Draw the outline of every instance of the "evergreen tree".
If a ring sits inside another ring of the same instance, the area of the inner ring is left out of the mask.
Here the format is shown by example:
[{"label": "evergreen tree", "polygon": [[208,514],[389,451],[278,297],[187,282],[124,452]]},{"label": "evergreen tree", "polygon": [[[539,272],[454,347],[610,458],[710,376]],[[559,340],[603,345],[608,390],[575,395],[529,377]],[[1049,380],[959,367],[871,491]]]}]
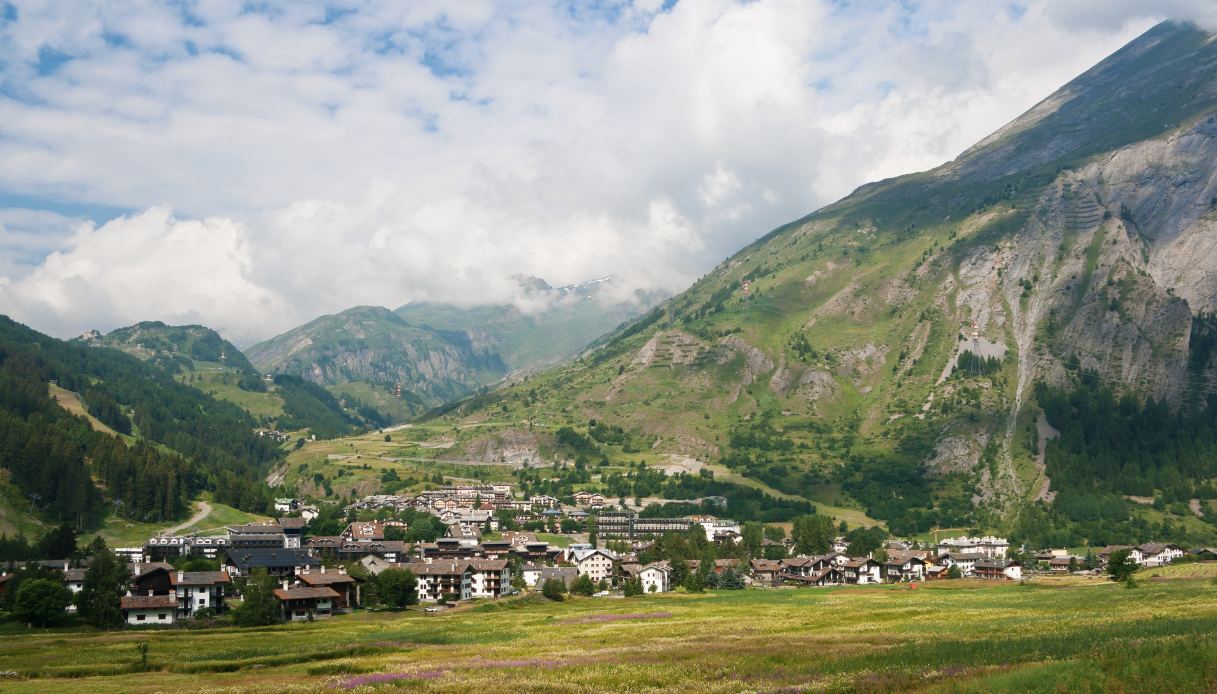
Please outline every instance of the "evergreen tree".
[{"label": "evergreen tree", "polygon": [[81,590],[76,596],[77,611],[88,623],[99,629],[112,629],[120,627],[124,623],[120,605],[120,598],[125,592],[129,576],[126,564],[108,549],[103,549],[94,555],[93,559],[85,574]]},{"label": "evergreen tree", "polygon": [[410,570],[393,568],[383,571],[375,578],[377,600],[382,604],[397,609],[401,609],[418,603],[417,577]]},{"label": "evergreen tree", "polygon": [[570,591],[571,595],[577,595],[590,596],[594,594],[595,588],[590,576],[582,574],[573,582]]},{"label": "evergreen tree", "polygon": [[277,581],[263,569],[254,569],[252,574],[246,581],[242,591],[243,602],[232,612],[235,623],[240,626],[263,626],[277,623],[282,618],[279,602],[274,593]]}]

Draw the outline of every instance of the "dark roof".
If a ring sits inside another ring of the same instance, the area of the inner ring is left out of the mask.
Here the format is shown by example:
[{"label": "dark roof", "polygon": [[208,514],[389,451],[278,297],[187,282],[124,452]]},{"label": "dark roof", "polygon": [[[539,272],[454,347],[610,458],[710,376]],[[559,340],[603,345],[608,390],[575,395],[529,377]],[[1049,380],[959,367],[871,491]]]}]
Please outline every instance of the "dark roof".
[{"label": "dark roof", "polygon": [[230,576],[224,571],[208,571],[184,572],[170,571],[170,581],[172,585],[213,585],[225,583],[230,583]]},{"label": "dark roof", "polygon": [[120,607],[123,609],[140,609],[177,608],[177,601],[176,597],[167,595],[159,596],[123,596],[120,600]]},{"label": "dark roof", "polygon": [[83,568],[72,568],[63,572],[65,580],[69,582],[79,582],[84,580],[87,569]]},{"label": "dark roof", "polygon": [[277,522],[271,522],[269,523],[250,523],[242,525],[227,526],[226,529],[232,534],[240,535],[261,534],[281,534],[284,528]]},{"label": "dark roof", "polygon": [[471,559],[467,561],[474,570],[483,571],[501,571],[507,568],[509,562],[504,559]]},{"label": "dark roof", "polygon": [[[132,573],[135,578],[139,578],[156,571],[175,571],[174,567],[170,564],[166,562],[150,562],[148,563],[135,563],[130,565]],[[138,574],[136,571],[138,568]]]},{"label": "dark roof", "polygon": [[340,597],[338,593],[329,587],[295,586],[287,589],[279,588],[274,590],[274,594],[278,599],[283,600],[336,598]]},{"label": "dark roof", "polygon": [[279,518],[279,525],[285,530],[298,530],[303,529],[306,524],[305,519],[299,517],[289,518]]},{"label": "dark roof", "polygon": [[299,566],[320,566],[321,562],[317,559],[309,556],[306,549],[264,548],[236,549],[227,550],[228,561],[244,573],[252,568],[279,568]]}]

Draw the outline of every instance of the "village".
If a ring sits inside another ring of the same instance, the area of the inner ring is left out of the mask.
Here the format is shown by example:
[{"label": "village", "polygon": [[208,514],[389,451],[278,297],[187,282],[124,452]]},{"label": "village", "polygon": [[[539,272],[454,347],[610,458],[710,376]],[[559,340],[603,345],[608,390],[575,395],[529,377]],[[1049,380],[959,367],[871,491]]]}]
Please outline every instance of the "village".
[{"label": "village", "polygon": [[[416,582],[416,601],[439,607],[539,591],[578,591],[598,597],[662,593],[678,589],[811,587],[905,583],[954,579],[1017,581],[1038,574],[1100,573],[1116,552],[1138,567],[1157,567],[1180,561],[1217,561],[1217,548],[1191,549],[1163,543],[1102,547],[1079,557],[1061,549],[1032,552],[994,536],[945,538],[928,546],[891,538],[863,556],[851,556],[852,543],[843,535],[832,537],[818,554],[801,551],[795,538],[768,529],[758,548],[735,521],[707,516],[648,518],[608,507],[601,495],[580,491],[566,504],[548,495],[515,500],[510,485],[449,486],[412,496],[381,495],[366,497],[343,509],[350,521],[339,535],[312,535],[308,528],[318,511],[295,499],[277,499],[278,520],[229,526],[221,536],[156,536],[141,546],[114,550],[127,564],[129,578],[118,603],[129,627],[171,626],[186,620],[221,616],[244,597],[241,587],[257,575],[273,578],[277,621],[308,621],[326,618],[366,606],[365,584],[391,572],[408,573]],[[89,558],[45,559],[36,563],[57,576],[74,595],[83,589]],[[444,529],[432,541],[407,542],[409,523],[395,518],[403,514],[439,521]],[[0,592],[14,575],[11,566],[0,578]],[[554,533],[523,530],[519,527],[540,528]]]}]

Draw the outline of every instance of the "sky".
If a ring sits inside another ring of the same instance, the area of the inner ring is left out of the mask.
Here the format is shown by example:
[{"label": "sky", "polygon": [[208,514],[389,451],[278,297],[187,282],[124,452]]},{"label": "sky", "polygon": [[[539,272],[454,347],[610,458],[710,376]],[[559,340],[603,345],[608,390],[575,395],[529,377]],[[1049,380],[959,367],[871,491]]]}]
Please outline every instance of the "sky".
[{"label": "sky", "polygon": [[74,2],[0,0],[0,312],[60,338],[149,320],[209,325],[239,344],[250,344],[322,315],[357,305],[398,306],[414,299],[472,304],[520,301],[519,275],[542,277],[556,286],[611,275],[622,294],[636,288],[679,291],[745,244],[874,180],[941,165],[1162,19],[1182,17],[1217,27],[1215,2],[1183,0],[1015,0],[1011,2],[852,2],[848,0],[670,0],[532,1],[234,2],[229,0]]}]

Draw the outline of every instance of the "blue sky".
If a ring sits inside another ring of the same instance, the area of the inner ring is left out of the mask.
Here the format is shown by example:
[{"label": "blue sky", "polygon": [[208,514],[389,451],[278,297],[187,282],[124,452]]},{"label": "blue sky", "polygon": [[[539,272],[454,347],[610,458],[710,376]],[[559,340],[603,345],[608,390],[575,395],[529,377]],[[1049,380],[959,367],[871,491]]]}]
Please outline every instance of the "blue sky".
[{"label": "blue sky", "polygon": [[873,3],[820,0],[556,2],[199,2],[4,2],[0,8],[0,257],[0,311],[60,336],[148,319],[207,323],[240,342],[262,338],[319,315],[361,303],[394,306],[416,298],[471,303],[516,299],[515,274],[532,274],[560,284],[613,273],[622,286],[679,290],[745,243],[872,180],[945,162],[1165,16],[1211,21],[1210,3],[1109,1],[929,2]]}]

